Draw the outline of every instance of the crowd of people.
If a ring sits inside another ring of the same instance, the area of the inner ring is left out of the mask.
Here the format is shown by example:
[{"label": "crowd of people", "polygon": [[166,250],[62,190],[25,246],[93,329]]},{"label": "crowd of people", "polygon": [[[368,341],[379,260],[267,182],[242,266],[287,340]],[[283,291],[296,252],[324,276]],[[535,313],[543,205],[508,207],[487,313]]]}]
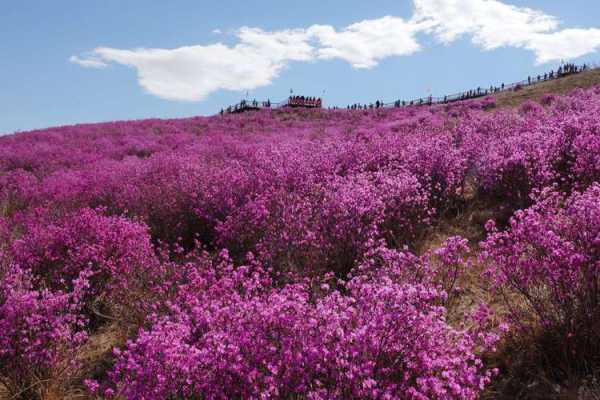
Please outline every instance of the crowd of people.
[{"label": "crowd of people", "polygon": [[300,96],[290,96],[288,99],[287,105],[293,107],[322,108],[322,99],[320,98]]},{"label": "crowd of people", "polygon": [[347,105],[347,109],[352,110],[370,109],[375,108],[380,108],[385,106],[385,102],[384,104],[383,101],[377,100],[375,103],[365,104],[356,103],[351,105]]},{"label": "crowd of people", "polygon": [[543,75],[531,76],[525,81],[508,86],[503,83],[498,86],[491,86],[487,88],[480,87],[457,94],[453,95],[447,95],[443,97],[437,98],[430,96],[423,98],[408,101],[404,100],[397,100],[392,103],[387,104],[379,100],[373,103],[366,104],[355,103],[346,107],[350,110],[355,110],[379,108],[392,106],[397,108],[402,107],[420,105],[445,104],[455,101],[467,100],[481,97],[509,90],[518,90],[526,86],[586,71],[591,68],[586,64],[580,66],[569,63],[561,66],[555,71],[553,70]]},{"label": "crowd of people", "polygon": [[574,74],[588,70],[590,68],[584,63],[581,67],[574,64],[564,64],[555,71],[553,70],[543,75],[537,75],[537,77],[528,76],[528,84],[531,84],[552,79],[563,77],[569,75]]},{"label": "crowd of people", "polygon": [[[253,100],[251,101],[243,100],[233,106],[229,106],[225,109],[221,109],[220,114],[222,115],[232,113],[236,113],[265,108],[271,108],[272,104],[270,100],[262,101]],[[317,97],[297,96],[290,96],[285,104],[286,106],[293,107],[318,108],[322,108],[322,99]]]},{"label": "crowd of people", "polygon": [[[457,94],[436,98],[430,96],[423,98],[408,101],[404,100],[397,100],[392,103],[385,103],[380,100],[367,104],[355,103],[347,106],[347,110],[362,110],[387,107],[393,106],[397,108],[402,107],[420,105],[445,104],[456,101],[467,100],[490,95],[508,90],[519,90],[525,86],[531,85],[546,81],[563,77],[568,75],[575,74],[589,70],[590,68],[586,63],[580,66],[570,63],[561,65],[556,71],[553,70],[542,75],[530,76],[524,81],[510,85],[502,84],[498,86],[491,86],[487,88],[480,87]],[[239,103],[221,110],[220,114],[229,113],[234,113],[263,108],[271,108],[271,104],[270,100],[259,102],[255,100],[251,101],[243,100]],[[284,106],[294,107],[317,108],[322,108],[322,99],[317,97],[297,96],[290,96]],[[338,107],[333,107],[333,109],[338,109]]]}]

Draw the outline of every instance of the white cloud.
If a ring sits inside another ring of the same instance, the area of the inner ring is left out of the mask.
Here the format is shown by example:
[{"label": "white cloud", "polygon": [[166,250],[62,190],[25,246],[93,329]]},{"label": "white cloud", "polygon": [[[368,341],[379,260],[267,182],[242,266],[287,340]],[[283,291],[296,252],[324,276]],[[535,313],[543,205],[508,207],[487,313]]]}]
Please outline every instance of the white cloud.
[{"label": "white cloud", "polygon": [[402,18],[388,16],[378,19],[362,21],[351,25],[338,32],[332,27],[328,25],[313,25],[306,31],[319,42],[320,46],[317,51],[318,57],[322,59],[329,59],[338,58],[347,61],[355,68],[371,68],[377,65],[380,60],[392,56],[400,56],[413,54],[421,49],[415,37],[415,33],[420,29],[418,25],[406,22]]},{"label": "white cloud", "polygon": [[470,35],[474,44],[487,51],[506,46],[529,49],[534,52],[538,63],[574,58],[590,53],[600,46],[600,40],[596,29],[572,29],[558,30],[560,23],[556,17],[545,14],[541,11],[523,7],[518,7],[495,0],[414,0],[415,12],[413,19],[427,27],[425,31],[431,33],[443,43],[451,43],[463,35]]},{"label": "white cloud", "polygon": [[318,59],[342,58],[357,68],[369,68],[375,66],[379,60],[389,56],[411,54],[419,50],[419,45],[411,34],[409,25],[400,18],[386,17],[377,20],[365,21],[350,26],[339,32],[328,26],[313,26],[307,29],[285,30],[269,32],[257,28],[243,27],[236,32],[239,43],[231,47],[220,43],[203,46],[188,46],[172,49],[154,49],[142,48],[130,50],[101,47],[96,49],[84,58],[72,56],[70,60],[86,67],[99,67],[114,63],[136,68],[140,85],[149,93],[168,100],[196,101],[204,99],[213,92],[223,89],[237,91],[250,90],[270,84],[291,61],[307,62]]},{"label": "white cloud", "polygon": [[532,36],[525,47],[535,52],[538,63],[543,63],[565,59],[571,59],[595,52],[600,48],[600,29],[591,28],[587,29],[567,29],[554,33]]},{"label": "white cloud", "polygon": [[136,68],[140,85],[148,92],[159,97],[170,100],[196,101],[205,99],[212,92],[223,89],[236,91],[249,90],[270,84],[289,61],[309,61],[312,57],[312,47],[306,43],[307,35],[301,31],[265,32],[259,29],[249,28],[241,28],[238,33],[240,43],[232,47],[220,43],[204,46],[188,46],[172,49],[142,49],[126,50],[103,47],[95,49],[90,58],[76,61],[82,65],[89,63],[116,63]]},{"label": "white cloud", "polygon": [[147,49],[123,50],[108,48],[100,48],[95,50],[104,60],[133,67],[137,70],[139,83],[148,92],[162,98],[170,100],[178,100],[195,101],[204,99],[211,93],[219,89],[236,90],[248,90],[261,86],[268,85],[277,74],[283,65],[272,61],[250,50],[243,46],[231,48],[221,44],[205,46],[188,46],[170,50],[162,49]]},{"label": "white cloud", "polygon": [[520,8],[494,0],[414,0],[415,6],[415,13],[413,18],[418,21],[429,22],[430,29],[443,43],[449,43],[455,40],[463,34],[472,34],[473,42],[488,50],[494,49],[502,46],[519,46],[533,34],[552,30],[557,28],[558,22],[554,17],[548,16],[538,11],[527,8]]},{"label": "white cloud", "polygon": [[[448,44],[464,36],[468,36],[475,45],[485,50],[491,50],[506,46],[526,49],[534,53],[539,63],[575,58],[595,51],[600,48],[600,29],[560,29],[560,21],[555,17],[533,9],[511,5],[498,0],[414,0],[414,14],[410,20],[390,16],[358,22],[338,30],[329,25],[314,25],[304,29],[282,30],[269,32],[258,28],[244,27],[235,32],[239,42],[232,46],[217,43],[208,45],[185,46],[173,49],[119,49],[102,47],[82,56],[72,56],[69,60],[84,67],[103,68],[112,63],[125,65],[136,69],[140,85],[150,93],[165,99],[192,101],[202,100],[217,90],[245,91],[269,85],[290,62],[309,62],[315,60],[342,59],[358,69],[374,68],[383,59],[394,56],[407,56],[422,50],[416,35],[430,34],[443,43]],[[215,29],[213,33],[220,34],[221,30]]]},{"label": "white cloud", "polygon": [[212,32],[213,34],[217,34],[218,35],[222,34],[222,33],[221,29],[220,29],[216,28],[218,29],[213,29]]},{"label": "white cloud", "polygon": [[77,56],[71,56],[68,60],[72,63],[74,63],[86,68],[104,68],[108,66],[108,64],[107,64],[101,60],[100,60],[93,56],[89,56],[88,58],[81,58]]},{"label": "white cloud", "polygon": [[286,30],[271,32],[267,32],[257,28],[243,27],[236,33],[242,43],[235,47],[246,47],[260,54],[265,57],[269,57],[275,61],[308,61],[314,58],[313,48],[309,43],[310,37],[306,30],[301,29],[291,30]]}]

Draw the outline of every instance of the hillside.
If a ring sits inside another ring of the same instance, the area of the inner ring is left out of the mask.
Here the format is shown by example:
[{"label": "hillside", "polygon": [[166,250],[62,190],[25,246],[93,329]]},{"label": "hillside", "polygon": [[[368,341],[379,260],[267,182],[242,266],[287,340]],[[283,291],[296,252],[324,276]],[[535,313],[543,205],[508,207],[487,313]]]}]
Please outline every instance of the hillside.
[{"label": "hillside", "polygon": [[365,110],[263,110],[252,113],[173,120],[147,120],[50,128],[0,138],[0,396],[8,399],[293,398],[439,399],[588,398],[600,397],[600,271],[600,86],[534,102],[547,87],[558,91],[594,82],[599,73],[593,71],[499,96],[495,113],[490,98],[445,105]]},{"label": "hillside", "polygon": [[514,107],[519,105],[528,100],[539,102],[544,94],[550,93],[557,94],[565,94],[577,88],[586,89],[600,84],[600,69],[596,69],[568,76],[562,78],[536,84],[532,86],[528,86],[518,91],[513,91],[501,93],[495,95],[498,107]]}]

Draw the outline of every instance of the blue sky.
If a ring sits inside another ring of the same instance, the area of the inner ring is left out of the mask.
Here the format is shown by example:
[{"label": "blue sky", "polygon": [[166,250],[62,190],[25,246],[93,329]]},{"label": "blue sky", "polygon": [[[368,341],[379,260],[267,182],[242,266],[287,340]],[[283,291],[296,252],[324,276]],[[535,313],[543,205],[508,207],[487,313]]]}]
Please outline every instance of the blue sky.
[{"label": "blue sky", "polygon": [[323,93],[326,104],[344,106],[349,103],[404,98],[452,93],[473,87],[515,81],[556,67],[562,59],[578,62],[600,62],[600,2],[588,0],[490,0],[266,1],[222,1],[61,0],[56,2],[24,0],[3,4],[0,20],[0,133],[76,123],[157,117],[164,118],[212,114],[249,94],[250,98],[278,100],[293,92],[317,96]]}]

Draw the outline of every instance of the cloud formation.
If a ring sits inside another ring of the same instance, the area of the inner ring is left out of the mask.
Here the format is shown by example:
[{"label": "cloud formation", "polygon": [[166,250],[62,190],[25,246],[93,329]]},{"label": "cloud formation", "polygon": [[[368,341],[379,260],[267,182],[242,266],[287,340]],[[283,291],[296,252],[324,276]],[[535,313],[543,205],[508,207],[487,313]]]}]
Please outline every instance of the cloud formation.
[{"label": "cloud formation", "polygon": [[540,35],[536,35],[530,38],[525,47],[535,52],[538,63],[543,63],[565,59],[571,59],[583,56],[597,51],[600,47],[600,29],[590,28],[588,29],[567,29],[556,32]]},{"label": "cloud formation", "polygon": [[[205,99],[210,93],[222,89],[236,91],[249,90],[268,85],[290,61],[310,61],[313,57],[313,49],[305,40],[307,34],[303,31],[290,30],[275,32],[267,32],[254,28],[241,28],[237,34],[241,42],[232,47],[220,43],[204,46],[187,46],[174,49],[153,49],[143,48],[131,50],[124,50],[104,47],[96,48],[93,52],[94,59],[85,59],[84,62],[100,60],[104,63],[114,63],[136,68],[140,85],[149,93],[168,100],[196,101]],[[85,66],[79,59],[73,62]]]},{"label": "cloud formation", "polygon": [[518,7],[495,0],[414,0],[415,10],[413,21],[417,21],[427,28],[423,31],[434,35],[440,42],[448,44],[465,35],[471,36],[472,43],[487,51],[503,47],[523,48],[534,52],[537,63],[542,63],[574,58],[593,52],[600,46],[600,37],[597,29],[571,29],[559,30],[560,22],[557,18],[526,7]]},{"label": "cloud formation", "polygon": [[84,58],[80,58],[79,56],[71,56],[68,60],[72,63],[74,63],[86,68],[96,68],[98,69],[107,67],[108,65],[107,63],[101,60],[95,55],[90,55]]},{"label": "cloud formation", "polygon": [[81,56],[71,56],[69,61],[88,68],[103,68],[111,64],[120,64],[134,68],[137,72],[139,84],[149,93],[168,100],[199,101],[219,90],[244,91],[268,85],[292,62],[338,59],[346,61],[355,69],[375,68],[382,59],[395,56],[408,56],[422,50],[417,35],[430,35],[443,44],[449,44],[463,37],[468,37],[475,46],[488,51],[503,47],[521,48],[534,52],[537,64],[579,57],[593,52],[600,48],[600,29],[590,28],[560,29],[560,21],[555,17],[533,9],[511,5],[498,0],[413,0],[414,12],[409,20],[393,16],[361,21],[338,30],[329,25],[315,25],[305,28],[269,32],[258,28],[242,27],[235,34],[239,42],[232,46],[219,43],[207,45],[186,46],[173,49],[120,49],[101,47]]},{"label": "cloud formation", "polygon": [[427,31],[434,34],[442,43],[450,43],[465,35],[471,35],[473,43],[487,50],[491,50],[503,46],[521,47],[533,35],[550,31],[556,29],[559,23],[556,18],[528,8],[517,7],[493,0],[414,0],[415,8],[414,20],[421,21],[428,25]]},{"label": "cloud formation", "polygon": [[314,25],[307,29],[309,36],[318,42],[316,52],[317,57],[321,59],[341,59],[346,61],[356,68],[374,68],[380,60],[393,56],[403,56],[410,55],[421,50],[421,46],[417,41],[415,35],[420,29],[418,24],[404,21],[402,18],[387,16],[379,19],[361,21],[351,25],[338,32],[332,27],[328,25]]}]

